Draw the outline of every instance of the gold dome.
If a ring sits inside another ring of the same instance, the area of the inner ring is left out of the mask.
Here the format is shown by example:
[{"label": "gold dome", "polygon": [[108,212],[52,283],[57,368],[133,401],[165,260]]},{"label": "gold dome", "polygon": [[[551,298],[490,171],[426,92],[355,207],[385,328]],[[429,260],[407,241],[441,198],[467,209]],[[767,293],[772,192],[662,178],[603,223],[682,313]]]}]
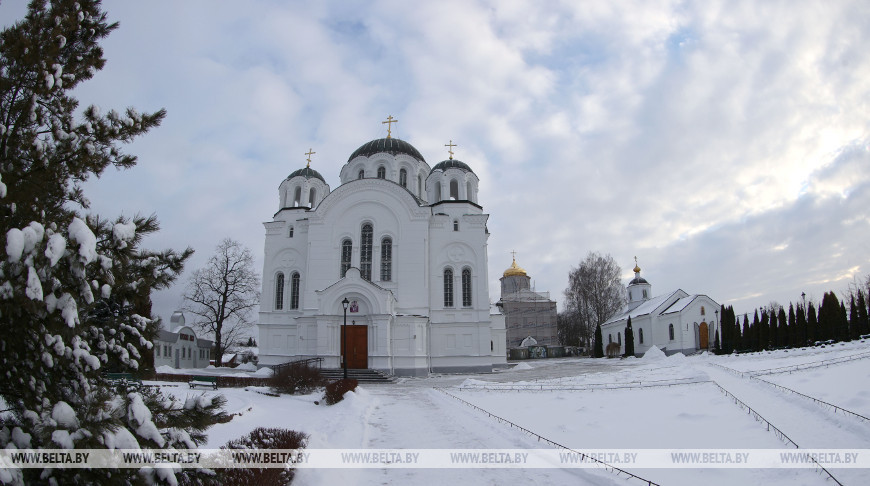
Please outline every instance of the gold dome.
[{"label": "gold dome", "polygon": [[640,267],[636,265],[634,269],[632,270],[636,273],[639,273],[641,271]]},{"label": "gold dome", "polygon": [[514,257],[512,264],[503,274],[504,277],[517,276],[527,276],[527,272],[516,264],[515,258]]}]

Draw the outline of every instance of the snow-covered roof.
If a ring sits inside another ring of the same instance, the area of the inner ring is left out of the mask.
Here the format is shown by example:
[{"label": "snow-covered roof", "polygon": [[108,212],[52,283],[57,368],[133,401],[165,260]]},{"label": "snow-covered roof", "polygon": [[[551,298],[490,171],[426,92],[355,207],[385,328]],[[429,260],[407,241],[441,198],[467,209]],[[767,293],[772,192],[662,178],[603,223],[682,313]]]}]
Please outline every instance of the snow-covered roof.
[{"label": "snow-covered roof", "polygon": [[605,325],[627,319],[628,317],[635,318],[653,313],[657,310],[677,294],[686,295],[684,291],[679,289],[670,293],[657,296],[653,298],[643,301],[629,303],[619,312],[606,321],[603,325]]},{"label": "snow-covered roof", "polygon": [[686,308],[688,305],[698,297],[698,294],[684,297],[676,301],[663,311],[661,314],[666,314],[679,312]]},{"label": "snow-covered roof", "polygon": [[682,298],[673,303],[673,304],[660,313],[663,314],[669,314],[679,312],[683,310],[690,304],[694,301],[699,298],[706,298],[716,306],[718,307],[718,303],[717,303],[712,299],[708,296],[703,294],[694,294]]}]

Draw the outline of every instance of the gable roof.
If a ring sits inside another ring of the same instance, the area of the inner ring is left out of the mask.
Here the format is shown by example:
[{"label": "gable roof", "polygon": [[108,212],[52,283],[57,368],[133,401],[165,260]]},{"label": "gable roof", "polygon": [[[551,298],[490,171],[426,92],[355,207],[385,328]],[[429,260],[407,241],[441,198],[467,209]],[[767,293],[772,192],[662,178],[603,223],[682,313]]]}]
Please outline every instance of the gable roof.
[{"label": "gable roof", "polygon": [[621,310],[605,322],[602,326],[628,319],[628,317],[635,318],[655,313],[662,313],[661,307],[665,305],[671,298],[678,294],[687,294],[683,291],[679,289],[667,294],[660,295],[650,299],[639,302],[632,302],[623,307]]}]

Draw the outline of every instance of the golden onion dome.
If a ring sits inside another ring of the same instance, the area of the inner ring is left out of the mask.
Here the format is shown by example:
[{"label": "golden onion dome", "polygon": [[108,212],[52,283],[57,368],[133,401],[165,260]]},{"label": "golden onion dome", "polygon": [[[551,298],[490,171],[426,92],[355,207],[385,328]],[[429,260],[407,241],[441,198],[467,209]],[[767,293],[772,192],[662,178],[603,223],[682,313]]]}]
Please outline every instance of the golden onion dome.
[{"label": "golden onion dome", "polygon": [[633,269],[634,273],[639,273],[641,271],[640,267],[636,264],[635,268]]},{"label": "golden onion dome", "polygon": [[516,264],[515,258],[514,257],[512,264],[503,274],[504,277],[517,276],[527,276],[527,272]]}]

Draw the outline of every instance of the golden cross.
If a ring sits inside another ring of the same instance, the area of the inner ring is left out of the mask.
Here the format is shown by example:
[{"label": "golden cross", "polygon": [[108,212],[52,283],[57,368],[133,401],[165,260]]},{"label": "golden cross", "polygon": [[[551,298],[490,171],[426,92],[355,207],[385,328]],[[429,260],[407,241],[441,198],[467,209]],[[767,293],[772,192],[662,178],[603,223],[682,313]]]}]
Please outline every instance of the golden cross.
[{"label": "golden cross", "polygon": [[387,139],[391,138],[391,124],[394,123],[398,122],[398,120],[393,118],[391,115],[389,115],[387,121],[383,121],[382,124],[388,124],[388,132]]},{"label": "golden cross", "polygon": [[458,145],[452,143],[452,139],[451,139],[449,144],[445,144],[445,146],[449,147],[448,150],[450,156],[449,157],[450,160],[454,159],[453,158],[454,153],[452,150],[452,148],[458,146]]},{"label": "golden cross", "polygon": [[512,257],[515,262],[515,259],[516,251],[512,251],[511,254],[512,252]]},{"label": "golden cross", "polygon": [[637,258],[635,255],[634,259],[635,259],[636,266],[638,266]]},{"label": "golden cross", "polygon": [[307,167],[310,167],[311,157],[311,155],[316,154],[316,152],[313,152],[311,148],[309,148],[309,152],[305,153],[307,154],[304,154],[308,156],[307,161]]}]

